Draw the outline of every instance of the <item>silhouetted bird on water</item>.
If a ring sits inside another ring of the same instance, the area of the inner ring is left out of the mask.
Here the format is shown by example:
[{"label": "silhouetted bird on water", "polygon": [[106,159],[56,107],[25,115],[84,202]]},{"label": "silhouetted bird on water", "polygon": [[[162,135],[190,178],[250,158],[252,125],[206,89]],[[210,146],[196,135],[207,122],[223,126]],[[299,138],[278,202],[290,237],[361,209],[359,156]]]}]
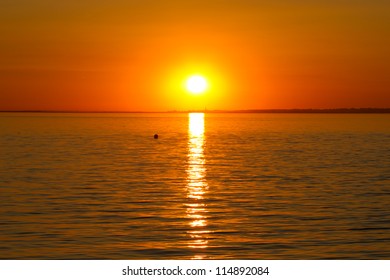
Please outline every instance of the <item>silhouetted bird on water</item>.
[{"label": "silhouetted bird on water", "polygon": [[154,139],[158,139],[158,134],[154,134]]}]

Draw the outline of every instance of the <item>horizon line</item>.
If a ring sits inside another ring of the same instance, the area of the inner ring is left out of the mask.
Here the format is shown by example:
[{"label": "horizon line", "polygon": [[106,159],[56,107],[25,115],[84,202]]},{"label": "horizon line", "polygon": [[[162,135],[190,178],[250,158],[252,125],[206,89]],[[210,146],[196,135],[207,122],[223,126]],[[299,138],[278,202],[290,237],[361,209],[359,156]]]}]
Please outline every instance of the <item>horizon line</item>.
[{"label": "horizon line", "polygon": [[289,109],[253,109],[217,110],[211,110],[207,109],[203,110],[176,110],[154,111],[145,111],[139,110],[135,111],[115,110],[0,110],[0,113],[390,113],[390,108],[382,108],[372,107],[360,108],[352,107],[350,108],[327,108],[319,109],[311,108],[301,109],[297,108]]}]

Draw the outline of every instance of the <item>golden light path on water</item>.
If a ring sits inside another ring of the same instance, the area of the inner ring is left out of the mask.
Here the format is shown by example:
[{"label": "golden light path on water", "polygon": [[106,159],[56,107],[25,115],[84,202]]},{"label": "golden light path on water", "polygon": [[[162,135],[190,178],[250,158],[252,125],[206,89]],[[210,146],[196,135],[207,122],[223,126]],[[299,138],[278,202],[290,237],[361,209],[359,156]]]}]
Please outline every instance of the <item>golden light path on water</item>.
[{"label": "golden light path on water", "polygon": [[[189,222],[190,229],[188,232],[190,239],[187,246],[194,249],[203,249],[208,247],[208,240],[207,236],[210,231],[206,230],[207,222],[207,208],[203,200],[208,188],[207,182],[205,178],[206,174],[204,151],[204,113],[189,113],[189,123],[188,134],[189,138],[188,143],[188,154],[187,177],[187,195],[188,201],[186,205],[186,211]],[[205,255],[195,255],[193,259],[201,259],[205,257]]]}]

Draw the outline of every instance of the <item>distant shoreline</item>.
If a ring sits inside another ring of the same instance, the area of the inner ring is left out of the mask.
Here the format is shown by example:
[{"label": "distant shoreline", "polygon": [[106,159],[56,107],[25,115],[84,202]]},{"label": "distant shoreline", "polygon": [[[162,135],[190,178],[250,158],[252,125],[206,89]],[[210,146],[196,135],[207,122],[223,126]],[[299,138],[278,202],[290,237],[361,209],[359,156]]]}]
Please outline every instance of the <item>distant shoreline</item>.
[{"label": "distant shoreline", "polygon": [[112,113],[151,113],[189,113],[193,112],[210,113],[271,113],[284,114],[288,113],[299,114],[390,114],[390,108],[336,108],[334,109],[260,109],[238,110],[189,110],[181,111],[177,110],[163,111],[73,111],[69,110],[67,111],[33,110],[25,110],[9,111],[5,110],[0,112],[1,113]]}]

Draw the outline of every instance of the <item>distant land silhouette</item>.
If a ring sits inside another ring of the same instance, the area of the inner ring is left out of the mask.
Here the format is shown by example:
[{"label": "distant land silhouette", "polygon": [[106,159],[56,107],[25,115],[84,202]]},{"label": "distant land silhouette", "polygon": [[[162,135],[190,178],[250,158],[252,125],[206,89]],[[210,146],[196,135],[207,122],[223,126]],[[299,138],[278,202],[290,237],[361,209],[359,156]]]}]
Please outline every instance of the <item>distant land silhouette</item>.
[{"label": "distant land silhouette", "polygon": [[159,111],[94,111],[60,110],[16,110],[12,111],[10,110],[6,110],[0,111],[2,113],[188,113],[193,112],[216,113],[295,113],[318,114],[373,114],[390,114],[390,108],[335,108],[333,109],[258,109],[236,110],[181,110]]},{"label": "distant land silhouette", "polygon": [[219,112],[226,113],[224,112],[235,113],[338,113],[336,114],[345,113],[390,113],[390,108],[337,108],[333,109],[264,109],[242,110],[234,110],[228,111],[220,110],[205,110],[210,113],[214,112],[218,113]]}]

